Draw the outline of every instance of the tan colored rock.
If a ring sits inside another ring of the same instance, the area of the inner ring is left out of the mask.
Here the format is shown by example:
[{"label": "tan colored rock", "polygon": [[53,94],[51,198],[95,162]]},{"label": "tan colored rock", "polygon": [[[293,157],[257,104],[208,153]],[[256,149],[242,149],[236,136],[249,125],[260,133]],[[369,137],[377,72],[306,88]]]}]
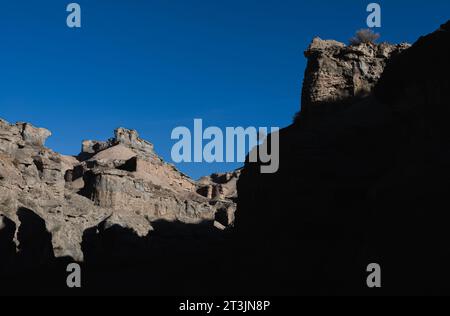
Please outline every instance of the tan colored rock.
[{"label": "tan colored rock", "polygon": [[136,156],[135,152],[129,148],[121,144],[119,144],[101,151],[95,154],[90,160],[94,161],[107,160],[128,160]]},{"label": "tan colored rock", "polygon": [[[115,136],[107,141],[83,141],[81,154],[76,158],[58,154],[43,146],[46,138],[52,134],[47,130],[24,123],[11,124],[0,119],[0,214],[17,226],[15,241],[17,248],[21,245],[17,233],[21,223],[18,211],[22,209],[45,222],[45,228],[50,234],[54,252],[57,257],[69,256],[77,260],[83,260],[83,253],[81,247],[84,232],[103,223],[106,229],[115,225],[131,229],[139,236],[146,236],[152,229],[152,221],[165,220],[187,223],[199,223],[206,220],[211,222],[212,227],[217,214],[227,214],[227,220],[220,222],[225,227],[232,223],[235,204],[228,196],[234,195],[236,180],[232,178],[220,184],[224,196],[209,198],[197,193],[200,185],[176,169],[173,165],[165,163],[154,151],[153,145],[141,139],[136,131],[120,128],[115,131]],[[2,219],[0,229],[5,229],[5,220]]]},{"label": "tan colored rock", "polygon": [[319,38],[315,38],[309,47],[305,52],[308,62],[307,68],[305,72],[304,83],[302,93],[302,113],[310,113],[316,111],[320,111],[322,106],[328,103],[344,102],[353,100],[351,98],[366,96],[370,94],[375,86],[384,70],[388,60],[393,56],[397,55],[411,46],[408,44],[393,45],[385,43],[380,44],[366,43],[362,43],[358,45],[346,46],[345,44],[332,40],[323,40]]}]

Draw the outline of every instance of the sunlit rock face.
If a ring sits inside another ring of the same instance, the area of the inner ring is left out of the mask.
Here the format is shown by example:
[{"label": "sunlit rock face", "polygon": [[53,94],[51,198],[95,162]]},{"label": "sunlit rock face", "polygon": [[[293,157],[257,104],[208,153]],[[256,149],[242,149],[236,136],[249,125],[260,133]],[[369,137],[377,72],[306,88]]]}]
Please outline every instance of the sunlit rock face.
[{"label": "sunlit rock face", "polygon": [[[34,127],[27,123],[10,124],[2,119],[0,125],[0,214],[2,214],[2,223],[12,222],[19,229],[21,222],[17,212],[21,208],[25,208],[40,218],[51,235],[52,251],[56,257],[69,256],[77,260],[84,260],[81,245],[85,230],[102,224],[105,228],[114,225],[133,230],[138,236],[146,236],[152,229],[152,222],[160,220],[177,221],[184,223],[199,223],[207,220],[213,228],[217,212],[228,211],[231,220],[235,211],[235,204],[231,197],[235,192],[236,181],[229,184],[226,191],[219,197],[199,194],[204,184],[198,183],[181,173],[172,165],[165,163],[155,152],[152,144],[140,138],[136,131],[119,127],[114,133],[114,137],[106,141],[83,141],[81,153],[76,157],[60,155],[45,147],[45,141],[51,134],[48,130]],[[20,241],[14,232],[13,241],[20,253]],[[217,225],[222,229],[232,225],[232,220]],[[2,224],[2,230],[7,224]]]}]

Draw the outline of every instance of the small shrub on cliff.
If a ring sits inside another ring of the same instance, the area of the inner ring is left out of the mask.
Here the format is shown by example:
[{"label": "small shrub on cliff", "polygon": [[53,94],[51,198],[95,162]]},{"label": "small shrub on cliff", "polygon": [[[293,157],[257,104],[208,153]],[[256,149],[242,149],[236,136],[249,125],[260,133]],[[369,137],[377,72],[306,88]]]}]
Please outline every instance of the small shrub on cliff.
[{"label": "small shrub on cliff", "polygon": [[350,45],[358,45],[362,43],[374,43],[379,39],[380,35],[380,34],[374,32],[370,29],[361,29],[356,32],[355,36],[350,39]]}]

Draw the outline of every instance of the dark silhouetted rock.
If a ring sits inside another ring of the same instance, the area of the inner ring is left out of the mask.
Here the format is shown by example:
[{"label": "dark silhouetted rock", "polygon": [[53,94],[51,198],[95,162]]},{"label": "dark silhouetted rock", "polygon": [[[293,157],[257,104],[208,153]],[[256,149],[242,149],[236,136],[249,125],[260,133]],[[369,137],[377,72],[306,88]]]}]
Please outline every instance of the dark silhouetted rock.
[{"label": "dark silhouetted rock", "polygon": [[[448,74],[450,70],[450,29],[448,23],[436,32],[422,38],[410,48],[402,46],[388,46],[385,54],[379,53],[383,46],[365,45],[349,48],[334,42],[315,41],[308,51],[309,63],[304,86],[302,111],[308,112],[314,107],[324,107],[313,115],[301,113],[295,124],[280,131],[280,168],[277,174],[260,174],[258,164],[247,163],[241,174],[238,185],[238,209],[236,213],[236,248],[240,249],[235,260],[238,270],[236,279],[242,279],[242,292],[257,294],[450,294],[449,281],[446,271],[450,261],[450,254],[446,249],[450,236],[447,224],[450,220],[448,195],[450,174],[449,127],[450,91]],[[366,267],[373,262],[380,264],[382,269],[382,289],[374,292],[366,287]],[[365,93],[357,98],[356,73]],[[363,77],[362,64],[366,70]]]}]

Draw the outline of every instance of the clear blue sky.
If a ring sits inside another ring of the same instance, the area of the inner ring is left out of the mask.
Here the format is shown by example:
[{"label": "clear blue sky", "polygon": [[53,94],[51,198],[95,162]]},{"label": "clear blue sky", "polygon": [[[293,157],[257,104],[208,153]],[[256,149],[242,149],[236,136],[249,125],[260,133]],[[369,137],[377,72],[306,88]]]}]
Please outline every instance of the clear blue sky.
[{"label": "clear blue sky", "polygon": [[[82,8],[82,29],[68,29],[65,23],[67,15],[65,9],[70,0],[45,0],[15,1],[0,0],[0,116],[11,122],[26,121],[49,129],[54,133],[47,143],[50,148],[65,154],[78,154],[82,139],[108,139],[115,128],[121,126],[137,129],[142,137],[153,143],[158,153],[170,162],[170,149],[174,142],[170,138],[171,130],[178,125],[192,126],[194,118],[203,118],[206,125],[224,126],[288,126],[300,106],[300,91],[305,65],[304,50],[314,36],[347,41],[357,29],[365,27],[367,1],[353,0],[159,0],[77,0]],[[431,32],[450,17],[450,0],[414,1],[410,0],[378,1],[382,6],[382,40],[391,42],[414,41],[421,35]],[[204,164],[178,164],[180,169],[195,178],[214,172],[234,169],[238,164]]]}]

